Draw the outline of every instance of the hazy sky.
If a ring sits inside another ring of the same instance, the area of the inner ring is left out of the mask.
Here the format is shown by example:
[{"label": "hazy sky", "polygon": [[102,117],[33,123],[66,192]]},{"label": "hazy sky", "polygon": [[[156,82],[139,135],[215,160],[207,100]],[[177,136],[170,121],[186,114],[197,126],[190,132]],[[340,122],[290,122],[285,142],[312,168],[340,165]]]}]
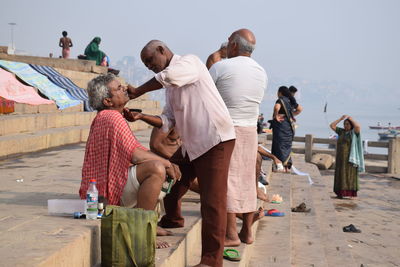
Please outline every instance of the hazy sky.
[{"label": "hazy sky", "polygon": [[61,53],[58,43],[62,31],[66,29],[73,41],[72,57],[82,53],[86,45],[96,36],[102,37],[101,49],[107,53],[114,62],[126,55],[138,57],[142,46],[153,38],[165,41],[176,54],[194,53],[205,61],[208,55],[219,47],[234,30],[245,27],[251,29],[256,35],[257,45],[254,57],[267,71],[270,77],[279,77],[283,78],[298,77],[302,79],[320,81],[324,80],[343,81],[364,85],[377,84],[382,85],[389,90],[397,90],[398,77],[400,77],[400,0],[333,0],[329,1],[317,0],[295,0],[291,1],[279,0],[240,1],[236,0],[224,1],[210,0],[192,1],[140,1],[128,0],[102,1],[10,0],[1,0],[0,19],[0,45],[8,45],[11,39],[9,22],[16,22],[14,37],[17,49],[24,50],[33,55],[47,56],[51,51],[57,56]]}]

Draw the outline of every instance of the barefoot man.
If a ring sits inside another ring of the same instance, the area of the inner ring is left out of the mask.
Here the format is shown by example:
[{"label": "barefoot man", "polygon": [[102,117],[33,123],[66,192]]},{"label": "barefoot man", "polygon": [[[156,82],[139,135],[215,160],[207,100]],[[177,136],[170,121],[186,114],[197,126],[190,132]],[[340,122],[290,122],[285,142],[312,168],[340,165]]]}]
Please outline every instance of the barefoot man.
[{"label": "barefoot man", "polygon": [[60,38],[59,42],[59,46],[62,47],[62,58],[67,59],[69,58],[70,54],[70,47],[74,46],[73,45],[71,40],[68,36],[67,38],[68,33],[65,31],[62,32],[63,37]]},{"label": "barefoot man", "polygon": [[181,214],[181,198],[188,190],[193,179],[197,177],[199,182],[201,201],[202,229],[202,249],[201,262],[196,266],[206,266],[221,267],[224,247],[224,237],[226,229],[226,196],[228,171],[230,159],[235,142],[235,132],[229,113],[206,67],[196,55],[176,56],[162,41],[152,40],[141,50],[141,58],[146,67],[156,73],[155,77],[137,88],[128,85],[130,97],[135,98],[150,91],[166,88],[166,103],[163,112],[159,117],[140,113],[134,114],[134,119],[140,119],[154,126],[161,128],[166,132],[174,126],[182,141],[182,145],[172,157],[170,161],[179,164],[182,175],[182,179],[173,186],[171,192],[164,200],[166,214],[160,222],[161,226],[170,228],[183,227],[184,220]]},{"label": "barefoot man", "polygon": [[[122,114],[130,112],[124,108],[129,99],[126,86],[121,85],[113,74],[106,74],[93,79],[88,85],[89,104],[98,112],[91,125],[84,158],[81,186],[79,191],[81,199],[85,199],[90,179],[96,179],[100,197],[104,198],[108,204],[117,205],[133,208],[142,208],[146,210],[154,210],[160,195],[160,191],[167,174],[172,178],[176,177],[170,162],[149,151],[141,145],[133,134]],[[156,241],[157,248],[164,248],[169,246],[167,242]],[[168,231],[158,228],[157,235],[167,235]]]},{"label": "barefoot man", "polygon": [[[255,37],[251,31],[246,29],[241,29],[231,34],[228,40],[227,51],[228,59],[215,63],[210,69],[210,73],[228,109],[235,128],[236,140],[229,168],[227,202],[227,228],[225,240],[225,246],[239,246],[241,242],[252,244],[254,239],[251,230],[257,208],[257,192],[255,172],[258,142],[257,129],[257,122],[259,111],[259,106],[263,98],[267,83],[267,77],[263,68],[255,61],[251,57],[256,42]],[[243,214],[243,225],[239,235],[236,226],[236,216],[239,212]]]}]

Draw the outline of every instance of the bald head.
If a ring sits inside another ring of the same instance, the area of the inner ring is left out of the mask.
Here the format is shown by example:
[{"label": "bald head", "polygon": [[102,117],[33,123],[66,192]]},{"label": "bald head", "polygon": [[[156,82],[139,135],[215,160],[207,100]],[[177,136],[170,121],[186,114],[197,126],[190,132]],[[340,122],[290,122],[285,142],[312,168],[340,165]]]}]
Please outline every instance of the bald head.
[{"label": "bald head", "polygon": [[236,31],[231,35],[233,36],[237,35],[241,37],[251,44],[254,45],[256,44],[256,39],[254,35],[250,30],[246,29],[241,29]]},{"label": "bald head", "polygon": [[229,40],[228,45],[228,58],[239,56],[246,56],[250,57],[255,48],[256,40],[255,36],[254,35],[250,30],[246,29],[241,29],[232,33],[228,40]]},{"label": "bald head", "polygon": [[141,57],[142,61],[146,66],[149,69],[156,73],[157,73],[168,67],[170,61],[173,55],[171,51],[164,42],[157,40],[152,40],[147,43],[144,47],[141,52]]}]

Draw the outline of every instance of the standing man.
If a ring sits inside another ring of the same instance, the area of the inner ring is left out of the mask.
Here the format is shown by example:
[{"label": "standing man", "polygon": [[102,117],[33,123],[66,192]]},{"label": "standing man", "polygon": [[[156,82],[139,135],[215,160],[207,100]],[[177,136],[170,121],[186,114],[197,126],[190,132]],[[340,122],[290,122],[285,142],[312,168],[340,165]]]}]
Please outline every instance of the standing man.
[{"label": "standing man", "polygon": [[[225,246],[239,246],[241,242],[252,244],[254,239],[251,230],[255,211],[257,210],[257,192],[255,172],[254,169],[256,165],[258,141],[257,130],[257,123],[259,111],[259,106],[263,98],[267,83],[267,77],[264,69],[255,61],[250,57],[255,47],[256,41],[254,34],[249,29],[241,29],[231,34],[228,40],[227,53],[228,59],[214,64],[210,69],[210,73],[229,111],[235,127],[236,141],[229,168],[227,203],[227,210],[228,214]],[[236,225],[236,214],[243,213],[243,227],[238,235]]]},{"label": "standing man", "polygon": [[68,36],[67,38],[68,33],[65,31],[62,32],[63,37],[61,39],[60,37],[59,46],[62,47],[62,58],[67,59],[69,58],[70,54],[70,47],[74,46],[73,45],[71,40]]},{"label": "standing man", "polygon": [[137,88],[128,85],[129,94],[132,99],[150,91],[166,88],[166,104],[161,116],[153,116],[140,113],[131,113],[131,120],[142,120],[167,132],[173,125],[182,140],[182,145],[172,157],[170,161],[179,164],[182,175],[182,179],[173,186],[171,192],[164,200],[166,214],[160,222],[160,226],[169,227],[183,227],[184,220],[181,214],[181,198],[187,191],[194,178],[198,178],[201,194],[202,236],[202,251],[201,262],[196,266],[206,266],[221,267],[222,263],[226,225],[226,204],[227,182],[229,164],[235,141],[235,131],[228,111],[206,67],[197,56],[191,55],[179,56],[174,54],[162,41],[152,40],[141,50],[141,58],[146,67],[156,73],[155,77]]}]

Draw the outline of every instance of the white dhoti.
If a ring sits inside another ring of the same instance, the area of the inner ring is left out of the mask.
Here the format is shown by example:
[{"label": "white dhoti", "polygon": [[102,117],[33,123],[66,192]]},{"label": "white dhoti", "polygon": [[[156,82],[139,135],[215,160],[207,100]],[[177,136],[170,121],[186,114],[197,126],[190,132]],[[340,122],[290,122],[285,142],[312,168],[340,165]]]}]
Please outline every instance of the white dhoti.
[{"label": "white dhoti", "polygon": [[227,213],[247,213],[255,211],[257,208],[257,190],[256,185],[255,172],[257,153],[258,139],[256,127],[245,127],[235,126],[236,140],[230,163],[228,179],[227,206]]}]

